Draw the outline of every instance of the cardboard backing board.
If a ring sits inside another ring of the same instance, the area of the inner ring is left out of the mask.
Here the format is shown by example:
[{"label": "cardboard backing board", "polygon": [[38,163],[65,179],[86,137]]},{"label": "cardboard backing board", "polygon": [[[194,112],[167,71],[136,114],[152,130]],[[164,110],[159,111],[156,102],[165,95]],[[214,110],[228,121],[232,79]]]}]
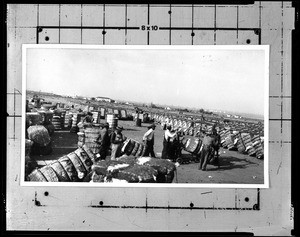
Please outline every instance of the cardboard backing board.
[{"label": "cardboard backing board", "polygon": [[[250,232],[256,235],[290,235],[293,228],[293,217],[291,213],[291,61],[291,33],[294,21],[294,10],[289,2],[257,2],[248,5],[94,5],[74,4],[70,5],[56,4],[52,5],[26,4],[8,5],[7,28],[7,54],[8,58],[7,103],[8,110],[7,129],[7,230],[81,230],[88,231],[123,230],[142,231],[146,230],[167,231],[197,231]],[[150,188],[82,188],[76,187],[20,187],[21,127],[21,98],[22,85],[21,52],[22,44],[40,44],[56,43],[67,44],[156,44],[187,45],[208,44],[212,45],[231,44],[270,44],[270,81],[269,102],[270,106],[269,135],[269,167],[270,189],[212,189],[208,188],[194,189]]]}]

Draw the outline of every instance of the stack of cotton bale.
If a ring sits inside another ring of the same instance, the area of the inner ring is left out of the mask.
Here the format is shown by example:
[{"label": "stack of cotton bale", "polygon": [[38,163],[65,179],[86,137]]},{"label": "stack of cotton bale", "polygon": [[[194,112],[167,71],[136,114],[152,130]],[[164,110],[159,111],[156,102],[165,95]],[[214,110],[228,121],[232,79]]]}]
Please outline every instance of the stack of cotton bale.
[{"label": "stack of cotton bale", "polygon": [[42,125],[44,125],[46,129],[47,129],[50,136],[52,136],[54,134],[55,128],[52,122],[53,116],[53,112],[46,110],[40,110],[36,111],[42,116],[42,121],[43,119]]},{"label": "stack of cotton bale", "polygon": [[27,128],[28,140],[29,138],[32,142],[33,140],[32,150],[32,154],[37,155],[47,155],[51,153],[52,151],[52,142],[49,134],[47,129],[42,125],[33,125]]},{"label": "stack of cotton bale", "polygon": [[85,146],[82,147],[68,154],[49,164],[37,169],[33,170],[27,177],[27,181],[38,182],[84,182],[86,176],[90,173],[92,164],[95,160],[94,154]]},{"label": "stack of cotton bale", "polygon": [[141,157],[137,158],[133,156],[123,156],[116,160],[112,161],[106,161],[102,160],[94,163],[92,167],[92,171],[90,175],[90,182],[109,182],[140,183],[171,183],[173,180],[176,167],[171,161],[162,159],[147,157]]}]

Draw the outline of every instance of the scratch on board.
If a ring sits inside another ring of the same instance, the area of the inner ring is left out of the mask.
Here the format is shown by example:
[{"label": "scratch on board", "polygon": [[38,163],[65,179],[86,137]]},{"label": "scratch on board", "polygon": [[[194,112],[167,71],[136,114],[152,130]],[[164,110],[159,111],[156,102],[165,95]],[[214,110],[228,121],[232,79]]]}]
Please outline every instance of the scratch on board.
[{"label": "scratch on board", "polygon": [[15,178],[15,181],[17,181],[18,177],[18,173]]},{"label": "scratch on board", "polygon": [[105,218],[104,216],[96,214],[93,212],[87,212],[101,218],[111,223],[115,224],[120,225],[120,223],[113,221],[108,218]]},{"label": "scratch on board", "polygon": [[277,176],[279,173],[279,171],[282,165],[282,161],[281,161],[278,167],[277,172]]},{"label": "scratch on board", "polygon": [[207,191],[209,192],[205,192],[201,193],[201,195],[205,194],[209,194],[213,192],[211,191]]},{"label": "scratch on board", "polygon": [[130,219],[128,215],[126,215],[127,218],[130,223],[142,229],[144,228],[140,226],[135,223],[135,221]]}]

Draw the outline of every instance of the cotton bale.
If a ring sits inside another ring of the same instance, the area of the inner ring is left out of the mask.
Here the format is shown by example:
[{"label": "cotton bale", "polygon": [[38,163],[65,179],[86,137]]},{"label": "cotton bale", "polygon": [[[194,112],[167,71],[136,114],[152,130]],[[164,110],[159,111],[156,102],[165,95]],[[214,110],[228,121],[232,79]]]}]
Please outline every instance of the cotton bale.
[{"label": "cotton bale", "polygon": [[50,143],[51,139],[49,135],[48,130],[42,125],[32,125],[34,126],[30,126],[27,130],[28,134],[28,138],[34,142],[35,143],[40,144],[38,145],[44,146],[48,145]]}]

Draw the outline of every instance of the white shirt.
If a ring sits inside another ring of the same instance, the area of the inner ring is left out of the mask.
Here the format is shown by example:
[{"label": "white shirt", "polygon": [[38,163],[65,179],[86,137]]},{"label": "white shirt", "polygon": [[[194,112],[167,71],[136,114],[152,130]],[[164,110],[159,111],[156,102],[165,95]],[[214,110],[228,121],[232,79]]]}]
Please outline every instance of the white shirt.
[{"label": "white shirt", "polygon": [[168,140],[168,138],[172,138],[171,139],[175,137],[176,133],[171,133],[170,130],[166,129],[168,130],[166,130],[164,135],[166,140]]},{"label": "white shirt", "polygon": [[154,135],[154,131],[151,127],[144,135],[143,138],[144,142],[146,140],[151,141],[153,139]]}]

